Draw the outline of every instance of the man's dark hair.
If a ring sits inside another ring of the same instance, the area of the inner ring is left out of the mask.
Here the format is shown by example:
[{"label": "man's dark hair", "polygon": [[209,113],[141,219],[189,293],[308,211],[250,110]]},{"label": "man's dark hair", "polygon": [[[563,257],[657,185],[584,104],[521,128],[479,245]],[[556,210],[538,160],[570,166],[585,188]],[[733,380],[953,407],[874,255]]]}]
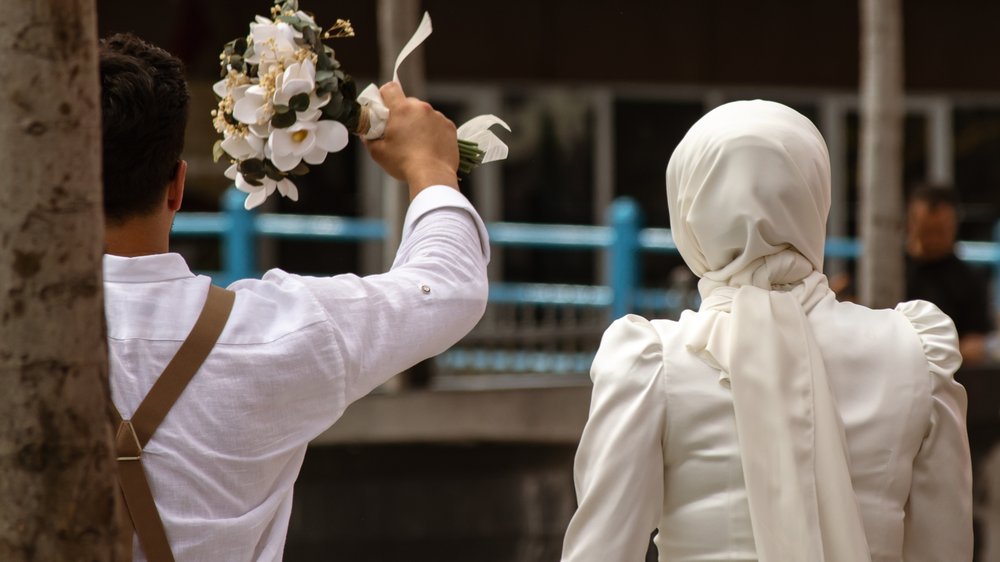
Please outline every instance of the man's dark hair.
[{"label": "man's dark hair", "polygon": [[168,182],[176,176],[183,144],[190,98],[181,61],[166,51],[130,34],[117,34],[100,41],[100,72],[102,89],[104,204],[106,220],[111,223],[119,223],[131,217],[151,213],[163,199]]},{"label": "man's dark hair", "polygon": [[925,203],[932,209],[936,209],[941,206],[948,206],[958,211],[959,205],[959,199],[957,193],[951,186],[943,184],[934,184],[926,183],[916,185],[912,190],[908,201],[911,204],[919,201]]}]

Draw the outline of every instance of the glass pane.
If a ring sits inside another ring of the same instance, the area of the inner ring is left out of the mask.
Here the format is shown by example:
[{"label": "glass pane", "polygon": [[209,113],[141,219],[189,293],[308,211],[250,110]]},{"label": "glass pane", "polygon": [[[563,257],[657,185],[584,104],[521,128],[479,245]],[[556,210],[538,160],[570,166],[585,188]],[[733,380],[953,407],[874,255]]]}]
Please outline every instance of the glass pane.
[{"label": "glass pane", "polygon": [[[503,220],[514,222],[576,224],[592,224],[594,184],[593,178],[594,118],[589,98],[568,91],[528,96],[505,97],[500,115],[511,125],[513,132],[505,136],[509,141],[509,157],[503,164],[502,198]],[[568,283],[595,283],[593,251],[568,252],[510,248],[504,250],[504,280]]]},{"label": "glass pane", "polygon": [[962,221],[959,234],[961,240],[992,240],[994,227],[1000,207],[1000,161],[997,157],[1000,152],[1000,108],[957,109],[954,114],[955,184],[961,196],[962,206]]}]

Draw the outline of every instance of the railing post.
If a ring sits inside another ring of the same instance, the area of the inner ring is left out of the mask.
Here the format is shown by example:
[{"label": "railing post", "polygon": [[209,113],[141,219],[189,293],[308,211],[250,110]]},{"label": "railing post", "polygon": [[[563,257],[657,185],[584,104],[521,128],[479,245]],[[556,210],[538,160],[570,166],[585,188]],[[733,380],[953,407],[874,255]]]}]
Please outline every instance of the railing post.
[{"label": "railing post", "polygon": [[609,209],[608,221],[613,231],[613,240],[609,255],[609,275],[612,293],[611,316],[613,320],[632,312],[639,281],[640,265],[639,244],[639,234],[641,226],[641,213],[637,204],[632,198],[622,197],[613,201]]},{"label": "railing post", "polygon": [[993,237],[994,241],[993,286],[992,302],[994,307],[994,315],[1000,314],[1000,221],[997,221],[994,227]]},{"label": "railing post", "polygon": [[227,285],[239,279],[247,278],[255,276],[255,260],[256,256],[254,222],[253,212],[244,209],[244,201],[247,195],[231,187],[222,196],[222,209],[227,219],[228,227],[222,236],[222,284]]}]

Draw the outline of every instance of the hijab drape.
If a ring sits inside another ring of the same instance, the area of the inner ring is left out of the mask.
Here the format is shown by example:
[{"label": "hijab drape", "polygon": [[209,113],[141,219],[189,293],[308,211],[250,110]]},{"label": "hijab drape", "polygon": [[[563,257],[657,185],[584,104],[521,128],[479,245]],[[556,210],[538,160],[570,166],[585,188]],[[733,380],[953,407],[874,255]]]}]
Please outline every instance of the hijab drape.
[{"label": "hijab drape", "polygon": [[684,260],[701,279],[698,286],[704,301],[686,340],[687,348],[720,373],[720,383],[730,386],[755,543],[761,562],[816,561],[834,562],[871,560],[852,484],[844,430],[829,387],[823,360],[805,314],[829,292],[822,270],[826,220],[830,204],[830,162],[825,143],[813,123],[795,111],[778,103],[757,100],[728,103],[708,113],[691,128],[672,155],[667,170],[667,193],[673,238]]}]

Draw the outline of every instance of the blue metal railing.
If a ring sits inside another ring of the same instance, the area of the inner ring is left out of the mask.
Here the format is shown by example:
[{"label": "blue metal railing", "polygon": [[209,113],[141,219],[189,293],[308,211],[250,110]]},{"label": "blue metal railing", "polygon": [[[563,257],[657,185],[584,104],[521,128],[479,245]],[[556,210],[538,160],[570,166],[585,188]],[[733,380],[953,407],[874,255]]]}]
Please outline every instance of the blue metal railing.
[{"label": "blue metal railing", "polygon": [[[635,201],[629,198],[621,198],[614,201],[608,211],[607,226],[532,224],[497,222],[487,226],[494,246],[560,249],[606,250],[608,258],[608,285],[583,285],[512,283],[493,283],[490,292],[490,301],[498,303],[566,305],[587,308],[607,308],[614,319],[637,308],[657,310],[671,309],[678,304],[678,296],[662,289],[648,290],[640,286],[640,257],[643,252],[674,254],[678,252],[668,228],[642,228],[641,213]],[[288,239],[353,242],[382,240],[387,232],[382,220],[331,216],[291,215],[248,212],[243,209],[244,194],[232,189],[223,194],[221,213],[180,213],[176,216],[172,233],[176,237],[208,236],[221,238],[222,247],[221,271],[211,273],[220,284],[258,275],[255,259],[257,237]],[[996,294],[1000,296],[1000,243],[962,241],[957,244],[957,255],[964,260],[993,268]],[[825,245],[827,258],[857,259],[861,252],[860,243],[852,238],[830,238]],[[994,234],[1000,241],[1000,223]]]}]

